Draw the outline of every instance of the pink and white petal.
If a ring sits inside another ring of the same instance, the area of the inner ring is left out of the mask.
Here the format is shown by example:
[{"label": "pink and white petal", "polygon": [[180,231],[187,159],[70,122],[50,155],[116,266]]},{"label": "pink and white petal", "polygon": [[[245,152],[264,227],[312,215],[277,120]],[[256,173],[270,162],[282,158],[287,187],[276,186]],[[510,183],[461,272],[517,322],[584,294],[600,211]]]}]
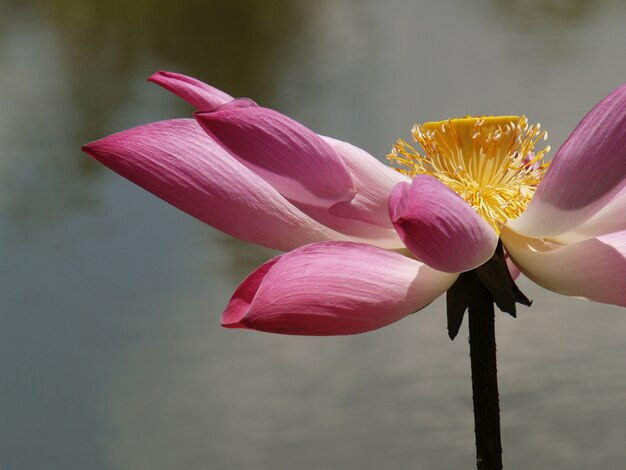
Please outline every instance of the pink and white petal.
[{"label": "pink and white petal", "polygon": [[274,333],[317,336],[358,334],[386,326],[429,304],[452,285],[458,275],[439,272],[415,260],[365,244],[328,242],[308,245],[269,261],[247,278],[236,291],[222,316],[222,325],[231,328],[244,328]]},{"label": "pink and white petal", "polygon": [[354,184],[346,166],[329,145],[316,134],[301,124],[273,110],[252,105],[242,106],[229,103],[212,111],[195,113],[196,118],[208,134],[246,166],[266,180],[290,201],[302,209],[309,207],[326,209],[339,202],[351,201],[355,194]]},{"label": "pink and white petal", "polygon": [[366,151],[346,142],[325,136],[321,136],[335,151],[340,158],[346,163],[356,187],[356,196],[350,201],[337,203],[329,209],[330,213],[345,218],[360,220],[394,230],[389,217],[387,202],[392,189],[400,182],[410,182],[410,179],[382,163]]},{"label": "pink and white petal", "polygon": [[594,301],[622,306],[626,306],[626,230],[586,240],[570,245],[559,245],[523,236],[507,230],[502,232],[503,244],[515,263],[528,278],[545,288],[565,295],[583,297]]},{"label": "pink and white petal", "polygon": [[361,220],[354,219],[332,214],[327,208],[307,207],[300,206],[301,210],[317,222],[344,235],[346,239],[370,244],[387,249],[399,249],[404,248],[404,244],[393,227],[387,228]]},{"label": "pink and white petal", "polygon": [[287,250],[315,241],[346,238],[316,222],[289,203],[270,185],[237,161],[205,134],[197,123],[190,118],[151,123],[112,135],[86,145],[83,150],[108,167],[169,203],[208,224],[237,238],[279,250]]},{"label": "pink and white petal", "polygon": [[435,178],[427,175],[417,175],[410,184],[402,182],[394,188],[389,200],[390,217],[400,237],[408,248],[422,261],[435,269],[446,272],[463,272],[478,267],[491,258],[497,245],[498,237],[489,224],[483,219],[461,198],[454,192]]},{"label": "pink and white petal", "polygon": [[178,96],[200,110],[209,110],[226,103],[234,98],[218,89],[191,77],[176,73],[164,71],[158,71],[148,78],[148,80],[157,84]]},{"label": "pink and white petal", "polygon": [[582,120],[556,154],[545,176],[539,185],[526,211],[517,219],[509,223],[514,230],[527,236],[538,237],[556,236],[572,230],[589,219],[598,211],[604,207],[626,187],[626,83],[615,90],[594,107]]},{"label": "pink and white petal", "polygon": [[607,234],[626,230],[626,188],[613,199],[594,216],[587,221],[575,228],[574,230],[558,236],[553,239],[559,243],[569,244]]}]

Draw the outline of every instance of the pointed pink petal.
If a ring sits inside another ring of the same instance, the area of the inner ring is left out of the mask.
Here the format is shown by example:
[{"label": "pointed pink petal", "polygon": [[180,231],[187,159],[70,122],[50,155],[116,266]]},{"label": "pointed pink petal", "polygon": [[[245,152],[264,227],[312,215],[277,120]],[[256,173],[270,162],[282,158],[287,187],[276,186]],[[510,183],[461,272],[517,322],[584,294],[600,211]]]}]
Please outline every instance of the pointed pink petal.
[{"label": "pointed pink petal", "polygon": [[[384,165],[363,150],[341,141],[327,137],[319,136],[324,140],[337,152],[359,184],[358,193],[352,201],[337,203],[331,210],[332,214],[339,217],[355,219],[394,230],[388,217],[387,202],[388,195],[396,184],[408,178]],[[221,91],[194,78],[172,72],[160,71],[152,75],[148,80],[158,84],[184,99],[201,110],[210,110],[216,107],[230,102],[233,98]]]},{"label": "pointed pink petal", "polygon": [[463,272],[479,266],[492,257],[499,237],[487,222],[474,212],[468,204],[449,188],[433,177],[426,175],[417,175],[411,184],[403,183],[396,186],[389,199],[389,208],[391,219],[401,238],[409,249],[422,261],[435,269],[446,272]]},{"label": "pointed pink petal", "polygon": [[526,276],[543,287],[565,295],[584,297],[590,300],[622,306],[626,306],[626,231],[619,232],[583,241],[570,245],[560,246],[521,236],[511,231],[503,231],[502,239],[508,253]]},{"label": "pointed pink petal", "polygon": [[356,190],[356,196],[350,201],[337,203],[329,209],[331,214],[352,219],[362,220],[375,225],[393,230],[393,226],[390,221],[387,203],[390,193],[399,182],[410,182],[410,179],[382,163],[365,151],[351,144],[325,136],[321,136],[335,151],[340,158],[345,162],[355,184]]},{"label": "pointed pink petal", "polygon": [[570,231],[591,217],[626,187],[626,83],[605,98],[586,115],[557,153],[526,211],[517,219],[509,223],[514,230],[527,236],[540,237],[554,236]]},{"label": "pointed pink petal", "polygon": [[206,135],[193,119],[180,119],[152,123],[112,135],[86,145],[83,150],[118,173],[173,205],[206,223],[235,237],[272,248],[286,250],[315,241],[346,238],[312,220],[283,198],[274,188],[238,162]]},{"label": "pointed pink petal", "polygon": [[271,184],[285,197],[299,207],[313,207],[326,209],[336,203],[351,200],[355,193],[354,185],[346,166],[330,146],[316,134],[302,125],[273,110],[256,106],[240,107],[230,103],[211,112],[199,112],[194,114],[206,132],[244,164]]},{"label": "pointed pink petal", "polygon": [[171,72],[163,71],[158,71],[147,79],[159,85],[178,96],[200,110],[209,110],[228,102],[234,98],[220,90],[191,77]]},{"label": "pointed pink petal", "polygon": [[227,327],[244,328],[275,333],[299,335],[341,335],[362,333],[388,325],[427,305],[447,290],[458,275],[438,272],[412,259],[365,244],[327,242],[307,245],[267,262],[245,280],[235,293],[222,316],[222,324]]},{"label": "pointed pink petal", "polygon": [[[389,221],[386,204],[387,197],[394,183],[399,181],[395,175],[389,176],[389,172],[395,173],[355,146],[352,154],[360,152],[378,164],[381,176],[377,179],[374,165],[365,158],[359,155],[346,161],[341,156],[337,157],[345,170],[345,164],[357,160],[363,162],[369,177],[362,179],[362,192],[351,200],[344,197],[334,206],[312,203],[308,199],[305,204],[294,201],[302,210],[317,221],[342,233],[353,239],[365,241],[386,248],[398,248],[403,246]],[[159,71],[148,79],[176,94],[201,110],[214,110],[216,106],[221,106],[220,110],[253,107],[257,106],[253,101],[245,99],[233,99],[228,95],[196,79],[171,72]],[[269,177],[270,183],[276,183],[277,188],[284,188],[284,179],[279,183]],[[337,141],[342,150],[351,146],[345,143]],[[328,142],[330,146],[334,147],[333,142]],[[360,174],[365,172],[356,168]],[[385,185],[388,189],[384,195]]]}]

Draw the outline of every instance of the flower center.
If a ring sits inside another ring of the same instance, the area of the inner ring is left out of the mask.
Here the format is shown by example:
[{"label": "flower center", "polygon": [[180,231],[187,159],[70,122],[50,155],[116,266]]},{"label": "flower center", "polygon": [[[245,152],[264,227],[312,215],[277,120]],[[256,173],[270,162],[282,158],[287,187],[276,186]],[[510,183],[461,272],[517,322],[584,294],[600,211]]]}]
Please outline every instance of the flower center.
[{"label": "flower center", "polygon": [[550,163],[542,161],[544,156],[550,149],[549,145],[535,153],[534,146],[541,140],[547,140],[547,132],[541,131],[539,123],[529,126],[527,118],[523,116],[486,116],[457,118],[415,125],[412,129],[413,140],[422,146],[423,153],[419,153],[413,146],[401,139],[396,142],[387,158],[402,166],[396,170],[411,177],[421,174],[428,174],[438,179],[458,194],[499,233],[501,225],[518,217],[525,210]]}]

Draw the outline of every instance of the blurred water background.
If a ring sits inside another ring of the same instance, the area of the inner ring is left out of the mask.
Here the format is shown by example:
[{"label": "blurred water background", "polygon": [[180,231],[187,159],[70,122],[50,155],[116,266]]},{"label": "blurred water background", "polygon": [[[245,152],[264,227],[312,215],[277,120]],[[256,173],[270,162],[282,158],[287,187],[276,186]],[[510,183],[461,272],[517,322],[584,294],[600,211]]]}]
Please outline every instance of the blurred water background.
[{"label": "blurred water background", "polygon": [[[126,128],[152,121],[190,115],[191,107],[144,79],[160,68],[194,75],[237,96],[247,96],[294,117],[319,132],[354,143],[383,158],[397,137],[408,137],[412,123],[468,114],[526,114],[550,131],[550,143],[555,150],[587,110],[626,78],[626,4],[620,0],[560,0],[320,1],[0,0],[0,469],[103,469],[449,469],[474,468],[473,424],[466,324],[455,342],[448,340],[442,301],[384,330],[354,337],[322,338],[284,337],[220,328],[219,315],[239,281],[274,252],[234,240],[179,212],[82,155],[80,144]],[[623,309],[557,296],[522,279],[519,285],[536,302],[515,320],[504,314],[496,316],[505,468],[513,469],[618,469],[626,466],[626,313]]]}]

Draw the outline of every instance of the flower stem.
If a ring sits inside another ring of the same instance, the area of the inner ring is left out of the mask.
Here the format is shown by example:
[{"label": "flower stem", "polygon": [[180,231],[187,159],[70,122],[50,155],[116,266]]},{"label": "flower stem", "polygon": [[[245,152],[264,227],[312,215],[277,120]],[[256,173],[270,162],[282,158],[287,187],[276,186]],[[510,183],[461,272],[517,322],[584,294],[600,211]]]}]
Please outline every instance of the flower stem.
[{"label": "flower stem", "polygon": [[500,418],[499,399],[497,379],[496,354],[494,302],[489,292],[481,282],[476,274],[472,272],[467,277],[467,281],[471,286],[471,295],[468,301],[469,330],[473,399],[477,461],[477,470],[502,470],[502,453],[500,427]]}]

